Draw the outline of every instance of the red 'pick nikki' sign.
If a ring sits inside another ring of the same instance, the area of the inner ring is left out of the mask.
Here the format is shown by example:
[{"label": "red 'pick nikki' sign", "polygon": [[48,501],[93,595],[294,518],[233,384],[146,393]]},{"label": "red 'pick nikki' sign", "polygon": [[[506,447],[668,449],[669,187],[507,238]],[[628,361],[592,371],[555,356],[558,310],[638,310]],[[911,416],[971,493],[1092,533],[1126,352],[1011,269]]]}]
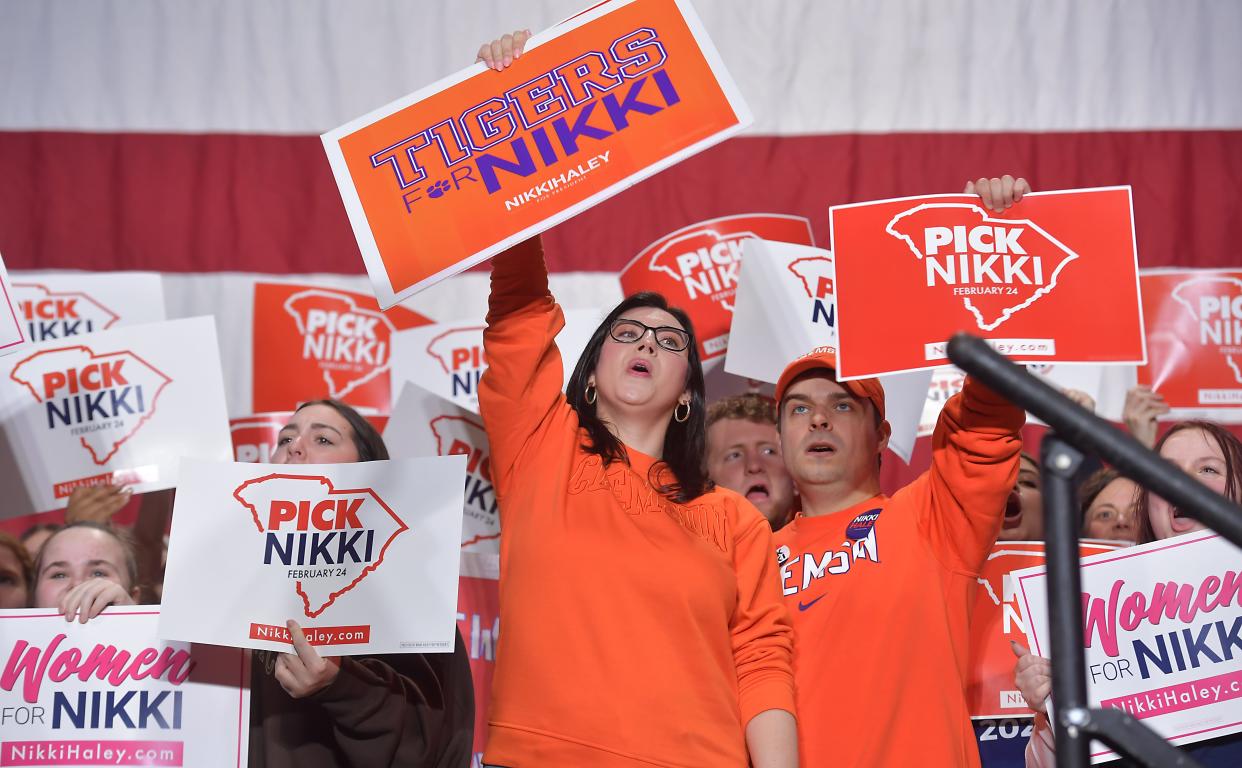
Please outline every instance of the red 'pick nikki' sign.
[{"label": "red 'pick nikki' sign", "polygon": [[373,297],[351,292],[297,285],[259,283],[255,284],[253,359],[254,374],[253,409],[257,412],[290,410],[306,400],[329,398],[341,400],[366,411],[389,412],[392,406],[389,377],[392,333],[428,323],[428,318],[399,306],[382,313]]},{"label": "red 'pick nikki' sign", "polygon": [[1242,406],[1242,270],[1188,270],[1158,269],[1144,272],[1141,277],[1150,364],[1138,369],[1138,382],[1151,386],[1162,395],[1171,408],[1194,411],[1209,411],[1212,418],[1235,421]]},{"label": "red 'pick nikki' sign", "polygon": [[947,363],[946,342],[960,330],[982,337],[1003,354],[1026,363],[1075,362],[1142,363],[1145,353],[1129,187],[1033,193],[1001,214],[983,209],[974,195],[952,195],[906,198],[832,207],[830,214],[836,277],[839,376],[855,378],[930,368]]}]

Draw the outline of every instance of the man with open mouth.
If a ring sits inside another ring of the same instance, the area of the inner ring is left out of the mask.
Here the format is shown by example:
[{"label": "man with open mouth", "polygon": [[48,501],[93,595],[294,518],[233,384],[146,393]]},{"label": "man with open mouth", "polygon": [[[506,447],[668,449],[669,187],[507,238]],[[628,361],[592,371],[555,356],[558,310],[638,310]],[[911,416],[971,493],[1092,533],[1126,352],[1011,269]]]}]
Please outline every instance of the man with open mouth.
[{"label": "man with open mouth", "polygon": [[776,403],[772,398],[754,392],[720,399],[709,406],[707,414],[707,435],[706,468],[712,481],[744,496],[759,509],[774,530],[778,530],[790,520],[796,504],[793,482],[782,458],[779,434],[777,430]]},{"label": "man with open mouth", "polygon": [[1044,531],[1041,472],[1037,461],[1027,453],[1022,453],[1017,481],[1006,500],[1002,528],[998,538],[1002,541],[1044,541]]},{"label": "man with open mouth", "polygon": [[[944,407],[933,435],[931,468],[891,497],[880,492],[880,461],[891,431],[885,416],[885,391],[878,379],[837,381],[835,349],[822,347],[788,365],[776,385],[782,453],[799,495],[801,509],[792,521],[774,535],[782,589],[794,626],[794,673],[800,760],[803,768],[826,766],[980,766],[980,759],[966,703],[964,674],[969,650],[969,614],[976,578],[999,534],[1007,499],[1018,475],[1024,412],[969,377]],[[977,183],[1002,187],[1000,207],[1021,197],[1025,182],[1007,177]],[[998,211],[996,195],[983,204]]]}]

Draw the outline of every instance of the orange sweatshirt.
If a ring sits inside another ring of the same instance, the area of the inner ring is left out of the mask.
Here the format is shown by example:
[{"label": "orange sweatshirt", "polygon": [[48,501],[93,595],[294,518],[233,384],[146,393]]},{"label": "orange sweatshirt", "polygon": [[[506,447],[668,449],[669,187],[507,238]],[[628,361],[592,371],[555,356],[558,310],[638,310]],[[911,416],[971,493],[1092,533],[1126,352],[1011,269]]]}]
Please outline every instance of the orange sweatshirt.
[{"label": "orange sweatshirt", "polygon": [[947,401],[934,434],[931,469],[890,498],[881,495],[837,513],[812,517],[801,516],[775,534],[781,584],[795,627],[795,678],[801,768],[897,766],[979,766],[979,758],[964,694],[969,638],[969,609],[977,575],[999,533],[1006,498],[1017,477],[1023,412],[968,378],[961,393]]},{"label": "orange sweatshirt", "polygon": [[655,459],[630,449],[630,467],[618,461],[607,467],[581,447],[587,437],[562,392],[563,368],[554,340],[564,317],[550,295],[537,239],[495,258],[484,348],[489,366],[480,385],[480,407],[490,442],[492,471],[502,519],[500,585],[501,627],[492,690],[485,763],[511,767],[619,768],[623,766],[744,767],[749,763],[743,727],[755,714],[772,708],[793,712],[791,628],[779,593],[770,532],[761,514],[745,499],[727,490],[714,490],[682,506],[658,494],[646,478]]}]

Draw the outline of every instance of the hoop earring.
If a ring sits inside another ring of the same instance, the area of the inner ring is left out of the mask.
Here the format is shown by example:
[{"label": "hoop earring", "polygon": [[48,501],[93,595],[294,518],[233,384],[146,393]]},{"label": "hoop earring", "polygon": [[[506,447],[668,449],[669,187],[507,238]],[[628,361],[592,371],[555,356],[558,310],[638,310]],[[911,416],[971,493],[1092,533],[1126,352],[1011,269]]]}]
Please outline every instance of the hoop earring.
[{"label": "hoop earring", "polygon": [[589,405],[594,405],[597,399],[596,388],[594,384],[588,384],[585,389],[584,400]]},{"label": "hoop earring", "polygon": [[[688,402],[684,403],[679,403],[675,408],[673,416],[675,421],[682,423],[686,422],[690,416],[691,408],[690,404]],[[680,408],[684,405],[685,407],[684,415],[679,416]]]}]

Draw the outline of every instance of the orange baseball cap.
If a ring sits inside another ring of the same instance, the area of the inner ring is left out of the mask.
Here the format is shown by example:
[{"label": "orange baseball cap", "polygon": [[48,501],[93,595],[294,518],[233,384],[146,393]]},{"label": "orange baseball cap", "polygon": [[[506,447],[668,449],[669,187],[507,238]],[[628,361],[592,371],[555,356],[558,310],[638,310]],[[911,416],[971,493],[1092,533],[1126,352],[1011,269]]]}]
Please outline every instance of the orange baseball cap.
[{"label": "orange baseball cap", "polygon": [[[835,348],[824,346],[816,349],[796,359],[785,368],[778,380],[775,393],[778,404],[782,403],[787,389],[795,379],[806,372],[822,369],[829,371],[836,381],[836,357]],[[885,409],[885,394],[883,386],[876,377],[837,382],[852,395],[859,399],[870,400],[882,421],[886,418]]]}]

